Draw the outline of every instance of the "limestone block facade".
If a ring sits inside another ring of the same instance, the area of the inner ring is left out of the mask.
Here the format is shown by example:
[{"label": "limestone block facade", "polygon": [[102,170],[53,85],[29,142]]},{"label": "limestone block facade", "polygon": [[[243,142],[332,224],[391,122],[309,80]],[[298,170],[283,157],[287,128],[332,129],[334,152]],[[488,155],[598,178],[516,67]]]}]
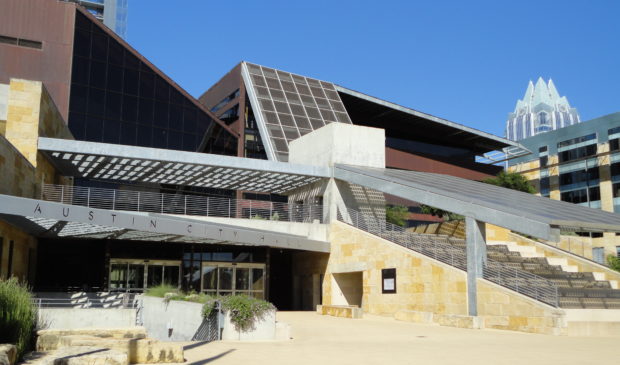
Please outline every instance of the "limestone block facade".
[{"label": "limestone block facade", "polygon": [[[43,184],[66,184],[70,182],[59,175],[51,164],[37,149],[39,136],[72,139],[71,134],[42,82],[12,79],[3,89],[7,91],[0,94],[6,98],[0,102],[6,108],[6,121],[0,129],[0,194],[13,195],[30,198],[40,197]],[[5,222],[0,220],[0,278],[15,276],[24,281],[33,281],[36,256],[37,240],[33,237]]]}]

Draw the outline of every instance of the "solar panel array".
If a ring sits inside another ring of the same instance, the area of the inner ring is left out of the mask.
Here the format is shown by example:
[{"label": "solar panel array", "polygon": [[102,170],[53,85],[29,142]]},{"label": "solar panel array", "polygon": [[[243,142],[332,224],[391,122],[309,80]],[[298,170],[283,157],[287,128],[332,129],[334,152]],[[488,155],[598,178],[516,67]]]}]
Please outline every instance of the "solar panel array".
[{"label": "solar panel array", "polygon": [[253,105],[255,114],[260,114],[265,123],[269,139],[279,161],[288,161],[288,146],[291,141],[333,122],[352,123],[334,84],[254,64],[246,63],[250,78],[250,82],[258,101],[258,105]]}]

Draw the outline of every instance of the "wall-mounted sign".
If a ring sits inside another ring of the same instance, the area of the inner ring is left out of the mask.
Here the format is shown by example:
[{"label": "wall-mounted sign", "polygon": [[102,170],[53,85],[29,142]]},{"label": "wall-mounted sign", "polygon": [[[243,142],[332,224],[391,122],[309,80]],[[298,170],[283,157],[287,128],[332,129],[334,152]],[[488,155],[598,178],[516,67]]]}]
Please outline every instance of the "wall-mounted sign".
[{"label": "wall-mounted sign", "polygon": [[382,293],[387,294],[396,293],[396,269],[394,268],[390,268],[388,269],[382,269]]}]

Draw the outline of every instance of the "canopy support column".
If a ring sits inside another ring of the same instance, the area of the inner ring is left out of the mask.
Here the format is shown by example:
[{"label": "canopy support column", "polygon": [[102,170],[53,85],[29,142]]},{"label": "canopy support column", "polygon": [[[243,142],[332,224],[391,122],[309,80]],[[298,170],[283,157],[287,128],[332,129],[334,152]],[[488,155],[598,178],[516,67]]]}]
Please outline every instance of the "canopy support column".
[{"label": "canopy support column", "polygon": [[468,306],[468,314],[471,316],[478,316],[477,299],[477,279],[483,277],[483,268],[487,261],[485,229],[485,223],[478,221],[471,217],[466,216],[466,242],[467,264],[467,284]]}]

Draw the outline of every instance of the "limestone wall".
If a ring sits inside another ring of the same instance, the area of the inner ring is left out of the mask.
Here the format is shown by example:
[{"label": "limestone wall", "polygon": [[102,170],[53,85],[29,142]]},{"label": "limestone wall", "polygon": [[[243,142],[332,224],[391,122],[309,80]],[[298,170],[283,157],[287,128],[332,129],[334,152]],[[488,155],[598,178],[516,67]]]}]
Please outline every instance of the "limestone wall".
[{"label": "limestone wall", "polygon": [[[346,296],[335,288],[336,282],[334,274],[362,271],[362,307],[365,313],[384,315],[394,315],[400,311],[418,311],[438,313],[467,314],[466,291],[466,274],[462,271],[431,259],[398,245],[361,231],[339,222],[333,222],[330,229],[331,252],[323,282],[323,304],[330,305],[342,304],[340,296]],[[381,270],[385,268],[396,268],[396,294],[382,294]]]},{"label": "limestone wall", "polygon": [[549,306],[480,278],[478,284],[478,311],[483,320],[483,328],[490,328],[542,334],[561,335],[566,335],[565,311]]},{"label": "limestone wall", "polygon": [[[23,281],[30,279],[34,280],[34,266],[36,266],[36,256],[37,240],[33,237],[28,235],[20,230],[5,222],[0,220],[0,238],[2,242],[0,246],[2,252],[0,264],[0,278],[4,278],[8,276],[14,276]],[[9,274],[9,259],[11,242],[13,242],[13,249],[11,271]]]},{"label": "limestone wall", "polygon": [[[423,322],[435,322],[446,325],[470,328],[483,327],[546,334],[566,334],[566,327],[563,310],[552,307],[515,292],[482,279],[478,280],[478,318],[467,316],[467,294],[466,273],[462,271],[400,246],[336,221],[330,228],[331,251],[323,282],[323,305],[345,305],[348,293],[341,293],[336,277],[345,273],[362,273],[362,308],[365,313],[394,316],[398,319]],[[396,268],[396,294],[382,294],[381,272],[382,268]]]}]

